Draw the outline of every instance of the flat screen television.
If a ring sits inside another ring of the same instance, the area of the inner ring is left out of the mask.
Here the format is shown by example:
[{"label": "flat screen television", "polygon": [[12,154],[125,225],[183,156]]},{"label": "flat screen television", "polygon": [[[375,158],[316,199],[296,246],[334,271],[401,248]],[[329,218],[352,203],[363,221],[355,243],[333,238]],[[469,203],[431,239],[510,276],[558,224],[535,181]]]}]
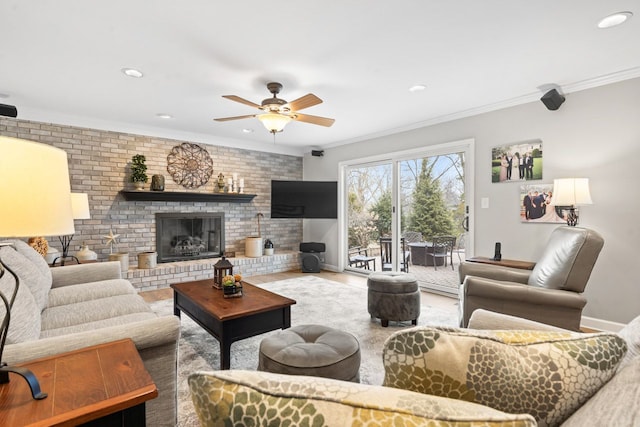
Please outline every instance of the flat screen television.
[{"label": "flat screen television", "polygon": [[337,219],[337,181],[294,181],[272,180],[271,185],[271,218],[324,218]]}]

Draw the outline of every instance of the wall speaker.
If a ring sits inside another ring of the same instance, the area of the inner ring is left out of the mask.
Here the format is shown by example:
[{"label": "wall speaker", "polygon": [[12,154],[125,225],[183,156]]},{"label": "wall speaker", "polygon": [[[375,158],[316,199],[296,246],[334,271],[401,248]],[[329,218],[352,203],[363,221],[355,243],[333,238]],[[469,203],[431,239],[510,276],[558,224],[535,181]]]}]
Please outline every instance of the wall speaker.
[{"label": "wall speaker", "polygon": [[9,105],[5,104],[0,104],[0,116],[4,116],[13,117],[13,118],[17,117],[17,108],[14,106]]},{"label": "wall speaker", "polygon": [[311,152],[312,156],[318,157],[322,157],[324,155],[324,151],[322,150],[312,150]]},{"label": "wall speaker", "polygon": [[565,97],[559,93],[556,89],[551,89],[542,96],[541,100],[544,104],[549,110],[557,110],[562,104],[565,100]]}]

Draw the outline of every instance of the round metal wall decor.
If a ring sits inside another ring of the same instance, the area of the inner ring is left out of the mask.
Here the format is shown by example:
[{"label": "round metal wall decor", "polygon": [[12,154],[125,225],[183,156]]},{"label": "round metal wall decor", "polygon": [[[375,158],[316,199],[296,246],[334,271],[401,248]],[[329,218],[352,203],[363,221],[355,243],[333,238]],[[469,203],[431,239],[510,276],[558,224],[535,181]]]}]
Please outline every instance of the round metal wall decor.
[{"label": "round metal wall decor", "polygon": [[213,162],[208,152],[198,145],[189,143],[184,143],[173,148],[167,157],[167,170],[175,182],[186,188],[197,188],[206,184],[209,180],[213,172]]}]

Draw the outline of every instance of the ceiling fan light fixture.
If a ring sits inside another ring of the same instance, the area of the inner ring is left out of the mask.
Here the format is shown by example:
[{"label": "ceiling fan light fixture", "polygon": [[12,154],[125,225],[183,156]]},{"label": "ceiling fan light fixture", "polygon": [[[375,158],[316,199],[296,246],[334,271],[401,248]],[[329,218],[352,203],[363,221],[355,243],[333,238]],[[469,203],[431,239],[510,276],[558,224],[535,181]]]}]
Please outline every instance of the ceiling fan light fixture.
[{"label": "ceiling fan light fixture", "polygon": [[266,113],[264,114],[258,115],[258,118],[269,132],[274,133],[281,132],[284,128],[293,118],[290,116],[274,113]]}]

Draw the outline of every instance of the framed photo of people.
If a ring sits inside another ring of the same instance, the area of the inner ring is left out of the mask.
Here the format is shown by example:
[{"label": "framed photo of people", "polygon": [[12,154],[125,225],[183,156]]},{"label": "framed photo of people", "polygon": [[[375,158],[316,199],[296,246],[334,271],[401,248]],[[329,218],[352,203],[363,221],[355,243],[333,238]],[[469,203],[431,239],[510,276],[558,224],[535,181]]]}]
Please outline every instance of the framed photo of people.
[{"label": "framed photo of people", "polygon": [[555,206],[553,199],[553,183],[548,184],[526,184],[520,186],[520,195],[519,199],[520,205],[520,217],[522,222],[533,223],[566,223],[566,215],[568,211],[568,207],[564,206]]},{"label": "framed photo of people", "polygon": [[542,141],[537,139],[500,146],[493,147],[491,155],[491,175],[492,183],[499,183],[519,181],[524,181],[541,180],[543,177],[543,158]]}]

